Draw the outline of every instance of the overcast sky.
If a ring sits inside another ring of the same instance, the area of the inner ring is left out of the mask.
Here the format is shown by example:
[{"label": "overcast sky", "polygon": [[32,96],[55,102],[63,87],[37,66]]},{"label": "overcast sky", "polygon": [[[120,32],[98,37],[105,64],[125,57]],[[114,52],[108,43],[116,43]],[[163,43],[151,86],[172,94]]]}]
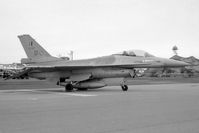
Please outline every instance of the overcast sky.
[{"label": "overcast sky", "polygon": [[189,56],[194,56],[199,58],[199,0],[0,0],[0,63],[6,63],[19,62],[21,58],[27,57],[16,35],[29,34],[47,50],[51,55],[56,56],[60,54],[65,55],[72,49],[75,53],[75,59],[79,59],[97,57],[112,54],[123,50],[140,49],[147,51],[153,55],[168,58],[173,56],[172,47],[177,44],[179,55],[186,57]]}]

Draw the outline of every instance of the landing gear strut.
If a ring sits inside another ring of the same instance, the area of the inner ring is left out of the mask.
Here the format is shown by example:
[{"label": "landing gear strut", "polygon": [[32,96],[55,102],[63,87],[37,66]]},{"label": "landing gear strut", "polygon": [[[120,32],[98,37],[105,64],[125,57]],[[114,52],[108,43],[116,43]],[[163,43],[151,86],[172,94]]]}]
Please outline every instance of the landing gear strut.
[{"label": "landing gear strut", "polygon": [[123,91],[127,91],[128,90],[128,86],[127,85],[123,85],[121,86]]},{"label": "landing gear strut", "polygon": [[73,85],[71,84],[66,84],[65,87],[65,91],[67,92],[71,92],[73,89]]}]

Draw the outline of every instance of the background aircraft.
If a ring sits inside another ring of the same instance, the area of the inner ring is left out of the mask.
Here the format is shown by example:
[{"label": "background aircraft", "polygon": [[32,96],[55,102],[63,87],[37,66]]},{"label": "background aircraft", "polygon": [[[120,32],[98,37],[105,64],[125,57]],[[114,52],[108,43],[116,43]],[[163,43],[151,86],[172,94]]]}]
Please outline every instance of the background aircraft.
[{"label": "background aircraft", "polygon": [[170,59],[167,59],[156,57],[144,51],[138,50],[126,51],[108,56],[104,56],[102,57],[89,59],[79,60],[66,60],[61,58],[57,58],[52,56],[43,48],[29,35],[22,35],[18,36],[25,51],[28,57],[27,59],[22,59],[22,61],[25,65],[24,71],[14,76],[20,76],[27,73],[31,77],[41,79],[47,79],[51,81],[56,81],[58,85],[65,86],[65,91],[72,91],[74,87],[79,90],[93,89],[113,85],[120,85],[123,91],[127,91],[128,89],[126,82],[129,78],[135,78],[136,74],[135,68],[154,68],[177,67],[182,67],[188,65],[187,63]]}]

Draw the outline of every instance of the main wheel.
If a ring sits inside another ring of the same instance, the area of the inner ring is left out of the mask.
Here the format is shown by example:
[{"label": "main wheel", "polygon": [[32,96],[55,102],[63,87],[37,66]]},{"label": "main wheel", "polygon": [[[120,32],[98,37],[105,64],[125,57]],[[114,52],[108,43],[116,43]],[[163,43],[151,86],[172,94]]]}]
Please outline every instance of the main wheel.
[{"label": "main wheel", "polygon": [[128,86],[127,85],[123,85],[121,86],[123,91],[127,91],[128,90]]},{"label": "main wheel", "polygon": [[66,92],[69,92],[73,90],[73,88],[72,84],[66,84],[65,89]]}]

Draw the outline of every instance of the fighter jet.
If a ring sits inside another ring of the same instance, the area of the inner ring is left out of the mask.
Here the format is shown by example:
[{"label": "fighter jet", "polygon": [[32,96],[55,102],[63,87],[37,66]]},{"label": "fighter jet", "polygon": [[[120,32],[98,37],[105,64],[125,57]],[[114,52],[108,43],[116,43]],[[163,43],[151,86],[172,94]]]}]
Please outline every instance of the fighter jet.
[{"label": "fighter jet", "polygon": [[74,90],[72,89],[83,90],[99,88],[107,86],[113,86],[120,85],[123,91],[128,91],[127,80],[130,78],[135,78],[136,74],[135,68],[154,68],[177,67],[183,67],[189,65],[187,63],[170,59],[156,57],[144,51],[140,50],[135,50],[125,51],[118,53],[112,55],[89,59],[77,60],[65,60],[61,58],[53,57],[43,48],[29,35],[19,35],[18,37],[26,53],[28,58],[21,61],[25,64],[24,71],[14,76],[20,76],[24,74],[28,74],[31,77],[39,79],[47,79],[51,81],[55,81],[56,85],[64,86],[66,92]]}]

